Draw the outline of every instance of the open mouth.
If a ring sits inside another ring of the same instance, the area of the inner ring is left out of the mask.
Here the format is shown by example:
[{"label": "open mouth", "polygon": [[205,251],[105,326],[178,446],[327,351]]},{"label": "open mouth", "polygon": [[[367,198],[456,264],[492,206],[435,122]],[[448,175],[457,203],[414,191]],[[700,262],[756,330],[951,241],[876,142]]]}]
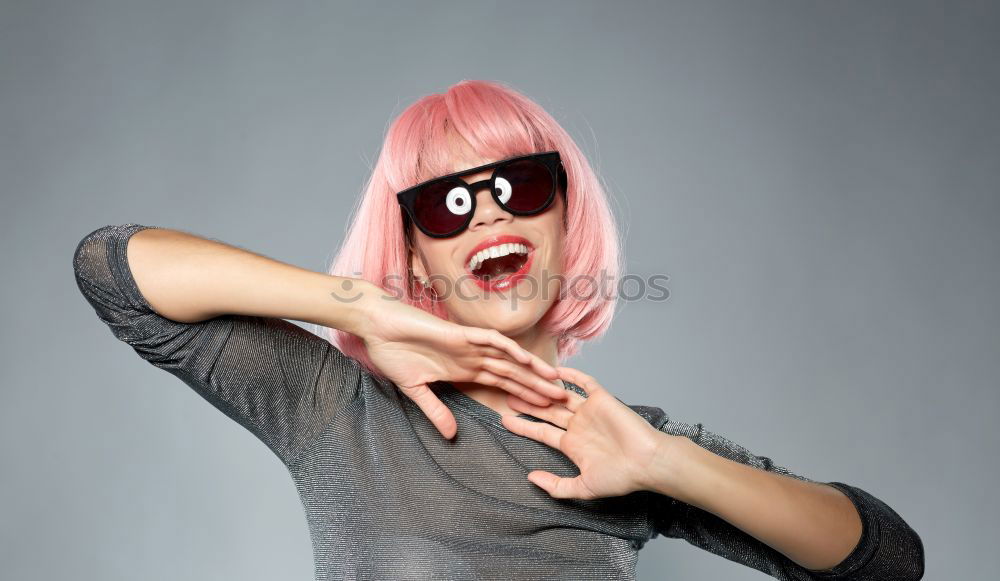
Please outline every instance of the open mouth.
[{"label": "open mouth", "polygon": [[526,273],[531,261],[531,255],[533,248],[527,240],[520,237],[504,236],[484,241],[470,256],[466,264],[466,268],[475,278],[475,282],[484,288],[504,288],[513,284]]},{"label": "open mouth", "polygon": [[528,248],[522,244],[512,244],[508,243],[492,247],[476,255],[470,263],[469,271],[478,278],[487,281],[499,281],[519,271],[528,259]]}]

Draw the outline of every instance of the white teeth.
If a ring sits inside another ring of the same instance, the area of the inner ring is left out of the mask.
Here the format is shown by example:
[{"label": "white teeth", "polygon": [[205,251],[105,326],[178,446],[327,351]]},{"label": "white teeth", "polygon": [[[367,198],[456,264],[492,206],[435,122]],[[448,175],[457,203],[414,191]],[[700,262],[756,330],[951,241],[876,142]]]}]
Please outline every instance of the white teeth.
[{"label": "white teeth", "polygon": [[467,266],[470,271],[474,270],[480,266],[485,259],[489,258],[498,258],[513,253],[524,254],[528,253],[527,245],[523,244],[509,243],[503,243],[477,252],[470,260]]}]

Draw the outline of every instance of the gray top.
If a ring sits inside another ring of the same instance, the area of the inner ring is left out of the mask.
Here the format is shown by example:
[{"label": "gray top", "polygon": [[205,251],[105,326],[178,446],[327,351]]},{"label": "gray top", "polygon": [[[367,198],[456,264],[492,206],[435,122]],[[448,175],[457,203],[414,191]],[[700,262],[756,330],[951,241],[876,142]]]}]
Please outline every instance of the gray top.
[{"label": "gray top", "polygon": [[[596,579],[634,579],[638,551],[655,536],[679,538],[722,557],[784,580],[917,580],[924,574],[923,546],[919,537],[892,508],[862,489],[838,482],[827,483],[844,492],[858,508],[865,531],[856,549],[837,567],[822,573],[808,570],[713,514],[667,496],[647,491],[588,501],[553,498],[525,478],[529,470],[542,469],[567,478],[580,472],[560,451],[504,429],[498,413],[445,382],[431,386],[457,418],[458,432],[454,441],[446,441],[417,407],[389,381],[372,375],[324,339],[284,319],[229,314],[193,324],[172,321],[157,314],[139,292],[126,260],[126,244],[130,235],[149,226],[124,224],[101,227],[82,238],[74,253],[73,266],[78,287],[112,333],[153,365],[173,374],[267,445],[287,467],[304,505],[313,547],[316,579]],[[632,405],[633,409],[661,431],[683,436],[721,456],[762,469],[807,480],[702,427],[673,420],[659,407]],[[566,386],[586,396],[577,385]]]}]

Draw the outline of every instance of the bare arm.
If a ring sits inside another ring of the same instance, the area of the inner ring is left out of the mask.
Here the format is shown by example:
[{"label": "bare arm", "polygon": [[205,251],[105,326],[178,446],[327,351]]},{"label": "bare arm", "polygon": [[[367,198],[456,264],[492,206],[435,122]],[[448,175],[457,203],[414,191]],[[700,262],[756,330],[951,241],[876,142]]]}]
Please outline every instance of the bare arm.
[{"label": "bare arm", "polygon": [[[359,365],[325,340],[279,316],[314,318],[317,322],[350,321],[346,308],[322,305],[320,282],[328,278],[193,235],[136,224],[120,224],[101,227],[83,237],[73,253],[73,271],[80,291],[115,337],[132,347],[145,361],[178,377],[210,403],[258,437],[286,463],[292,462],[337,413],[349,406],[369,380]],[[335,313],[334,317],[323,317],[324,310]],[[294,300],[305,304],[288,308]]]},{"label": "bare arm", "polygon": [[[330,343],[283,319],[306,321],[361,336],[375,365],[416,403],[446,437],[453,437],[457,426],[451,413],[426,385],[433,380],[473,381],[496,386],[543,404],[564,392],[538,373],[556,373],[549,365],[497,331],[459,326],[409,305],[368,281],[313,272],[229,245],[175,230],[131,224],[105,226],[83,237],[73,256],[78,287],[113,333],[152,364],[172,372],[257,434],[280,429],[283,434],[268,441],[286,457],[303,443],[290,440],[318,428],[357,394],[366,370]],[[266,411],[259,406],[261,397],[271,398]]]},{"label": "bare arm", "polygon": [[[698,424],[673,421],[659,408],[643,407],[650,421],[666,434],[685,437],[698,447],[685,444],[682,448],[702,459],[700,463],[686,463],[696,468],[687,475],[700,481],[698,489],[673,490],[677,496],[657,494],[652,514],[657,534],[686,540],[693,545],[768,574],[777,579],[794,580],[915,581],[924,575],[924,553],[922,541],[908,523],[885,502],[859,487],[840,482],[818,482],[795,473]],[[850,508],[844,498],[854,504]]]},{"label": "bare arm", "polygon": [[844,561],[858,545],[862,534],[861,517],[851,500],[835,487],[753,467],[725,458],[697,445],[688,438],[664,434],[664,454],[659,455],[650,468],[659,487],[656,491],[714,514],[777,550],[804,568],[815,571],[830,569]]},{"label": "bare arm", "polygon": [[357,333],[359,320],[363,320],[362,307],[370,304],[372,298],[385,292],[365,280],[338,277],[312,271],[282,262],[227,244],[180,231],[162,228],[149,228],[136,233],[129,239],[127,253],[128,263],[140,291],[158,314],[178,322],[195,323],[226,314],[236,314],[297,320]]}]

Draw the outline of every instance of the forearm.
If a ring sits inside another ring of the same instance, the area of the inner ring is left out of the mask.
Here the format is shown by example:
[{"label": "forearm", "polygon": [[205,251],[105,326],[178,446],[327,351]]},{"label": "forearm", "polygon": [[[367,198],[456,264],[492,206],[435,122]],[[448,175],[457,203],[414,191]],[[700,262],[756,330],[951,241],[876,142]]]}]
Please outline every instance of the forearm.
[{"label": "forearm", "polygon": [[812,570],[823,570],[837,565],[850,554],[861,538],[862,526],[860,516],[850,499],[834,487],[814,482],[808,482],[745,465],[715,454],[699,446],[687,438],[664,434],[664,445],[651,466],[649,481],[651,489],[714,514],[780,552],[803,567]]},{"label": "forearm", "polygon": [[150,228],[135,233],[129,240],[127,250],[128,263],[140,292],[160,315],[179,322],[196,322],[226,314],[237,314],[290,319],[318,324],[354,333],[363,317],[363,309],[382,291],[367,281],[337,277],[308,270],[229,245],[183,232],[161,228]]}]

